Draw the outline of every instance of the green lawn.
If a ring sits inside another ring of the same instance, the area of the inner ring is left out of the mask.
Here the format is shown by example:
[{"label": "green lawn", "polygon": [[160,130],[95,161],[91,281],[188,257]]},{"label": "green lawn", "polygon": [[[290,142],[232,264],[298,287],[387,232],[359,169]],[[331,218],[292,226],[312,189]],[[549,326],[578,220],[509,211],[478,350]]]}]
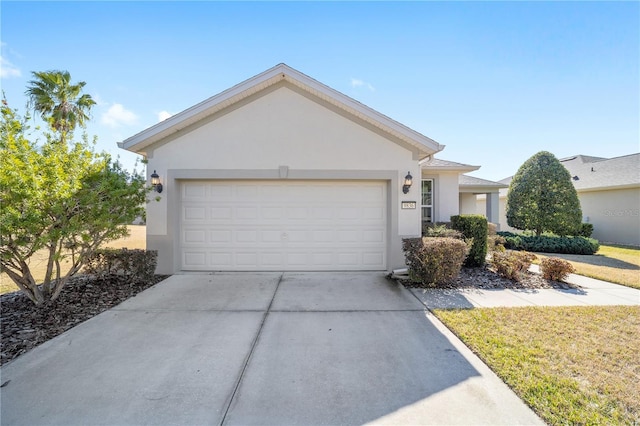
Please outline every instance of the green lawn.
[{"label": "green lawn", "polygon": [[555,254],[535,253],[540,257],[548,256],[551,257],[559,257],[568,260],[574,267],[577,274],[620,284],[631,287],[640,289],[640,248],[624,246],[610,245],[601,245],[599,251],[594,255],[577,255]]},{"label": "green lawn", "polygon": [[553,425],[576,424],[640,424],[640,346],[640,306],[608,306],[604,307],[542,307],[453,310],[435,310],[435,314],[478,355],[546,422]]}]

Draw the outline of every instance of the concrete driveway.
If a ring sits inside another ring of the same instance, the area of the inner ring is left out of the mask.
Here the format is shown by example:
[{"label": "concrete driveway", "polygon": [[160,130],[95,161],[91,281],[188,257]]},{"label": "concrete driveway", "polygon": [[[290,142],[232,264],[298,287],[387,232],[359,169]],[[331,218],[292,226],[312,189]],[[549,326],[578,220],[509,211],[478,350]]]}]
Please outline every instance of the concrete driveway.
[{"label": "concrete driveway", "polygon": [[176,275],[116,307],[80,325],[2,367],[1,424],[128,425],[156,424],[195,425],[238,425],[261,424],[295,425],[380,424],[543,424],[538,417],[472,353],[424,308],[415,295],[378,273],[217,273],[204,275]]}]

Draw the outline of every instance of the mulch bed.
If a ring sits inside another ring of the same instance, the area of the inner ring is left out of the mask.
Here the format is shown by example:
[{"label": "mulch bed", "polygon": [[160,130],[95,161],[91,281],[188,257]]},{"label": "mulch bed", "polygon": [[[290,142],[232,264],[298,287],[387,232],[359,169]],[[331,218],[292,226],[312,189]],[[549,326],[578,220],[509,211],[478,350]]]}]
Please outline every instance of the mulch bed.
[{"label": "mulch bed", "polygon": [[[519,281],[513,281],[500,276],[489,268],[490,267],[469,268],[463,267],[457,279],[439,288],[455,289],[462,288],[493,289],[505,288],[506,289],[539,289],[544,288],[567,289],[576,288],[575,286],[562,282],[553,281],[544,279],[540,274],[529,272],[524,273]],[[429,286],[419,283],[414,283],[403,279],[402,284],[407,287],[422,288],[434,288]]]},{"label": "mulch bed", "polygon": [[0,326],[1,332],[0,353],[0,366],[20,355],[96,315],[113,307],[166,278],[164,275],[157,275],[149,282],[133,283],[117,277],[98,280],[86,275],[80,275],[71,278],[60,294],[57,300],[37,308],[21,291],[0,295]]}]

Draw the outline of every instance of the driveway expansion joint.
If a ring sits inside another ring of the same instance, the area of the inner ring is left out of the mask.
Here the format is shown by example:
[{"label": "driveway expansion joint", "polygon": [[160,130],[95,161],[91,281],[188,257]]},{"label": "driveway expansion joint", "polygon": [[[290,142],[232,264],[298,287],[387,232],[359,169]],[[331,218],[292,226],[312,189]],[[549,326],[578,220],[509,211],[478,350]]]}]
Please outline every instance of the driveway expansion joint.
[{"label": "driveway expansion joint", "polygon": [[226,407],[225,407],[223,416],[219,424],[221,426],[224,424],[235,397],[244,377],[250,360],[254,352],[263,329],[268,315],[284,276],[284,273],[281,273],[277,283],[276,287],[266,311],[262,311],[264,314],[255,336],[248,354],[245,360]]}]

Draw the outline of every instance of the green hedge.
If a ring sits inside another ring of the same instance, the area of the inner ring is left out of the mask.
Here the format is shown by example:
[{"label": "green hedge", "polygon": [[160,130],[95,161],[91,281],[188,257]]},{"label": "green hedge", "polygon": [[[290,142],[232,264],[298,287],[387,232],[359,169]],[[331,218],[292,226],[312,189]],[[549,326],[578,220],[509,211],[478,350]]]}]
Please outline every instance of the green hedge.
[{"label": "green hedge", "polygon": [[114,249],[106,248],[96,250],[88,259],[84,267],[84,272],[95,276],[101,279],[112,277],[118,277],[125,278],[130,282],[134,283],[147,281],[153,278],[157,264],[157,251],[151,251],[139,249],[129,250],[125,248],[121,249]]},{"label": "green hedge", "polygon": [[487,244],[488,226],[487,219],[481,215],[456,215],[451,217],[451,222],[452,228],[461,232],[466,239],[472,239],[473,241],[469,254],[465,262],[465,266],[475,267],[484,265],[486,260],[487,250]]},{"label": "green hedge", "polygon": [[567,236],[551,236],[547,235],[535,236],[529,236],[511,233],[512,232],[498,232],[498,234],[504,237],[506,241],[505,247],[509,249],[518,250],[523,250],[533,252],[553,253],[576,254],[583,254],[590,255],[596,253],[599,248],[599,242],[595,239],[578,236],[573,237]]}]

